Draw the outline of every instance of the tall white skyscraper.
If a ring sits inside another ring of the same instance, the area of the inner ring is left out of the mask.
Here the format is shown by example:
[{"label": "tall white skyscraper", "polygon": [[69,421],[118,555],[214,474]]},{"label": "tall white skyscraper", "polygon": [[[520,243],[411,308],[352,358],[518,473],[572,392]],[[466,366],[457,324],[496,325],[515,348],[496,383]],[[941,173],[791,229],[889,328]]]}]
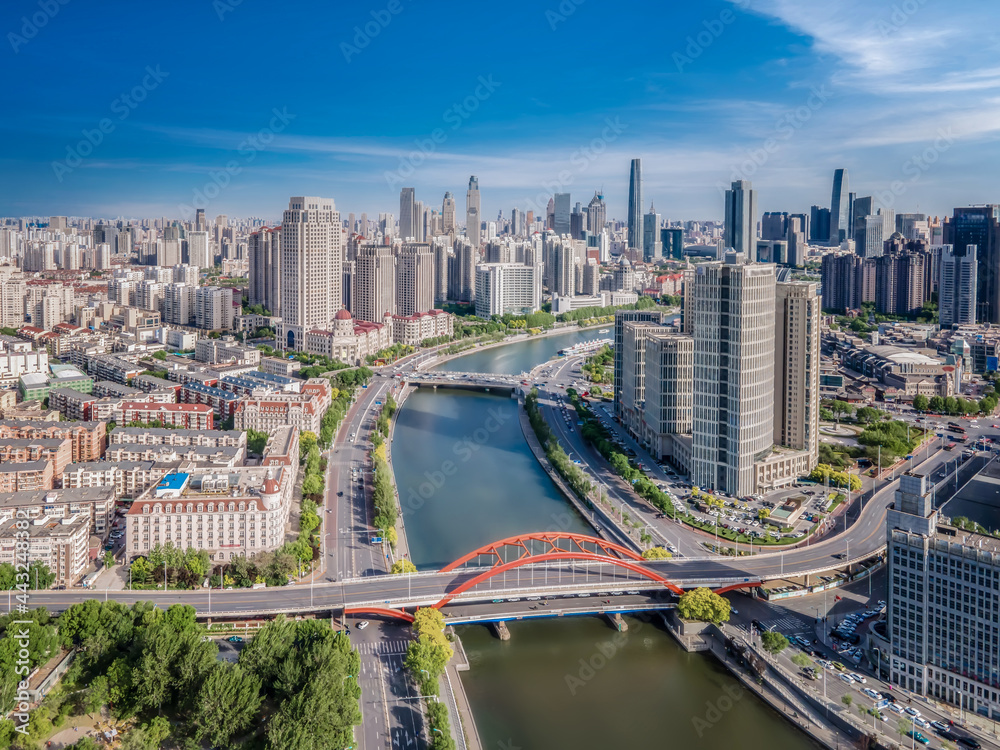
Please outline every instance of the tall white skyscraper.
[{"label": "tall white skyscraper", "polygon": [[604,196],[596,191],[594,196],[587,207],[588,221],[588,231],[592,234],[600,234],[604,228],[606,223],[606,215],[607,211]]},{"label": "tall white skyscraper", "polygon": [[188,262],[193,265],[203,269],[213,268],[214,264],[214,258],[210,252],[211,245],[209,239],[209,233],[206,231],[191,231],[187,233],[188,253]]},{"label": "tall white skyscraper", "polygon": [[434,308],[435,294],[435,254],[429,243],[405,243],[396,257],[396,313],[405,316],[426,312]]},{"label": "tall white skyscraper", "polygon": [[542,270],[540,266],[517,264],[479,264],[475,270],[475,290],[476,316],[488,318],[494,315],[531,313],[540,309],[542,297]]},{"label": "tall white skyscraper", "polygon": [[389,246],[368,244],[360,247],[355,262],[354,295],[352,312],[356,320],[382,323],[385,313],[395,313],[395,258]]},{"label": "tall white skyscraper", "polygon": [[474,175],[470,177],[467,195],[466,232],[468,239],[474,248],[478,248],[481,240],[481,202],[478,181],[477,177]]},{"label": "tall white skyscraper", "polygon": [[282,321],[278,327],[278,348],[301,351],[305,349],[305,333],[315,328],[326,329],[341,306],[343,253],[341,220],[333,199],[314,197],[292,197],[283,216],[281,231],[281,287]]},{"label": "tall white skyscraper", "polygon": [[794,282],[777,282],[775,290],[774,427],[773,438],[776,444],[798,451],[809,451],[810,465],[814,466],[818,461],[819,416],[820,330],[821,303],[816,283]]},{"label": "tall white skyscraper", "polygon": [[694,397],[691,478],[695,486],[742,496],[756,492],[756,463],[773,447],[774,417],[775,306],[775,265],[749,262],[742,254],[727,252],[724,261],[699,264],[693,277]]},{"label": "tall white skyscraper", "polygon": [[749,180],[739,180],[732,183],[731,188],[726,191],[725,221],[724,230],[724,247],[743,254],[748,258],[753,257],[756,247],[757,194]]},{"label": "tall white skyscraper", "polygon": [[660,235],[661,216],[655,211],[655,207],[651,205],[650,211],[643,216],[643,258],[647,262],[661,259],[663,254],[662,249],[662,241]]}]

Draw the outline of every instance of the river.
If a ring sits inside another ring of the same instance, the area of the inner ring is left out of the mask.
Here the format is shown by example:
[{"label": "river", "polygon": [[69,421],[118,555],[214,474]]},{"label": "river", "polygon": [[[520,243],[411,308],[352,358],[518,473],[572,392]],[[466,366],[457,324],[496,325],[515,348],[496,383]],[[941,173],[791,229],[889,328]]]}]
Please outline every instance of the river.
[{"label": "river", "polygon": [[[708,656],[685,653],[656,622],[656,618],[630,618],[628,633],[618,634],[602,619],[585,617],[510,623],[512,641],[500,642],[483,626],[465,626],[458,629],[473,668],[462,676],[485,750],[608,750],[643,747],[734,748],[781,750],[811,746],[811,742],[760,701],[742,691],[737,681]],[[476,547],[516,533],[552,529],[589,531],[584,519],[572,509],[534,459],[522,436],[514,401],[504,396],[445,388],[416,390],[401,407],[393,435],[393,462],[412,560],[421,569],[437,569]],[[575,342],[611,336],[591,329],[474,352],[446,363],[442,370],[517,373],[530,369]]]}]

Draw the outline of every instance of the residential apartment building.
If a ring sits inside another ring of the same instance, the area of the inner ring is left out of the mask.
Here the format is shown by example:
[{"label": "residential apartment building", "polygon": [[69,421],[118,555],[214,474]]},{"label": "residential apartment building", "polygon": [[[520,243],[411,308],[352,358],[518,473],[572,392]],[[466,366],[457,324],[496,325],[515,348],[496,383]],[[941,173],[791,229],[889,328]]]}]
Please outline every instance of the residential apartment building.
[{"label": "residential apartment building", "polygon": [[239,447],[245,449],[246,443],[246,433],[238,430],[225,431],[215,430],[195,430],[160,428],[130,427],[118,426],[109,433],[110,444],[165,445],[181,447],[190,446],[221,447]]},{"label": "residential apartment building", "polygon": [[542,269],[541,265],[498,264],[481,264],[475,267],[475,295],[476,315],[485,318],[507,314],[523,314],[535,312],[541,308],[542,298]]},{"label": "residential apartment building", "polygon": [[[91,525],[87,516],[82,514],[64,518],[55,518],[42,515],[35,518],[26,530],[10,512],[10,508],[4,508],[0,513],[0,564],[16,565],[22,562],[26,552],[28,559],[42,563],[55,575],[53,585],[71,587],[82,578],[90,564],[89,549]],[[25,530],[27,534],[27,551],[22,547]]]},{"label": "residential apartment building", "polygon": [[165,404],[136,402],[123,402],[114,409],[115,423],[126,425],[136,421],[145,423],[157,421],[187,429],[200,430],[211,430],[214,424],[212,407],[204,404]]}]

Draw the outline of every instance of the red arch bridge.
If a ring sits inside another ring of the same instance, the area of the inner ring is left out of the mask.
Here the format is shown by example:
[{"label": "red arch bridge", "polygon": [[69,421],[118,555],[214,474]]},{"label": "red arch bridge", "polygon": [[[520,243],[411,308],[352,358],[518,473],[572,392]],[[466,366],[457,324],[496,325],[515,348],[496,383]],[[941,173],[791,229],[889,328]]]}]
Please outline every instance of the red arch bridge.
[{"label": "red arch bridge", "polygon": [[[432,606],[439,609],[455,602],[456,598],[500,577],[504,588],[533,591],[543,596],[550,592],[555,595],[603,586],[620,587],[641,582],[646,590],[653,581],[656,589],[681,595],[686,589],[706,585],[697,579],[672,580],[670,576],[671,561],[652,561],[619,544],[591,536],[568,532],[542,532],[517,535],[484,545],[444,567],[436,576],[454,572],[454,577],[445,585],[443,595]],[[386,606],[358,605],[345,608],[345,614],[372,614],[413,621],[412,613]],[[730,569],[726,584],[713,587],[717,593],[759,586],[760,582]],[[610,575],[605,572],[606,566],[612,566]]]}]

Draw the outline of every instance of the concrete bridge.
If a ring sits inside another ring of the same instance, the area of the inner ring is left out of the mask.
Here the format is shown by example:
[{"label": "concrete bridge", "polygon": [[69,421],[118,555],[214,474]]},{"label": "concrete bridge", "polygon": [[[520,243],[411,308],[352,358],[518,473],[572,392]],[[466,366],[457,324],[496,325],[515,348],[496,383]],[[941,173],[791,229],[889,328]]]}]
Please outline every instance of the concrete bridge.
[{"label": "concrete bridge", "polygon": [[501,375],[486,373],[476,373],[433,371],[422,371],[406,374],[401,376],[403,384],[432,388],[443,387],[461,389],[494,391],[514,394],[521,387],[528,387],[525,382],[531,383],[528,375]]}]

